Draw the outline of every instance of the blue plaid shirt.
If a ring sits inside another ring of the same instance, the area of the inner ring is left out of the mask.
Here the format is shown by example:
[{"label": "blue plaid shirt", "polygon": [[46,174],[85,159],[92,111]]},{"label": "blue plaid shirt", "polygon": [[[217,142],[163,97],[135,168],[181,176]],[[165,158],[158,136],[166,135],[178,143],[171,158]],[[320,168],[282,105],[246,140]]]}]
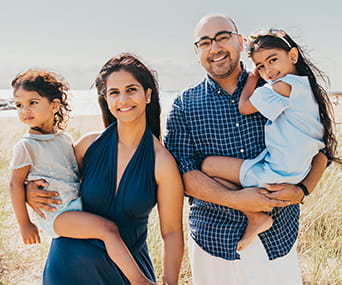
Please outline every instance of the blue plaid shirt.
[{"label": "blue plaid shirt", "polygon": [[[165,137],[165,145],[176,158],[179,169],[182,174],[196,169],[200,170],[201,164],[204,158],[212,155],[238,157],[244,159],[254,158],[265,148],[264,141],[264,125],[267,120],[258,113],[250,115],[243,115],[239,113],[238,106],[240,95],[247,78],[247,73],[244,69],[240,76],[236,89],[233,94],[229,94],[221,88],[208,76],[196,86],[181,93],[175,100],[167,121],[167,133]],[[240,258],[236,250],[237,243],[241,238],[247,223],[246,217],[239,211],[226,207],[192,198],[190,198],[189,227],[190,234],[200,247],[211,254],[229,260],[234,260]],[[284,208],[275,208],[271,214],[274,221],[272,228],[259,235],[268,255],[270,260],[286,255],[290,250],[297,238],[299,219],[299,205],[292,205]]]}]

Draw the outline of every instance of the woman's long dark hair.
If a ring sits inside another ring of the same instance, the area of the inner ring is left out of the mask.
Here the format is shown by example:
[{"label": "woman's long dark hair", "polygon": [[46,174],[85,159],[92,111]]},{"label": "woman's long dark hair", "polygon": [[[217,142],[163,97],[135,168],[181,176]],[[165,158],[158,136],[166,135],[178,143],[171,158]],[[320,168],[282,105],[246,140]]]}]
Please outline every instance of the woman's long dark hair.
[{"label": "woman's long dark hair", "polygon": [[251,37],[252,40],[249,44],[248,52],[250,57],[252,56],[254,52],[265,49],[281,49],[288,52],[293,48],[298,48],[298,60],[295,65],[298,76],[299,75],[308,77],[313,94],[319,107],[319,115],[324,128],[323,140],[326,146],[326,153],[329,159],[342,165],[342,160],[337,155],[337,140],[333,130],[334,124],[334,117],[333,108],[327,92],[323,86],[319,84],[316,78],[319,78],[326,86],[330,82],[326,75],[313,64],[303,50],[288,34],[281,30],[271,30],[267,33],[257,33]]},{"label": "woman's long dark hair", "polygon": [[161,110],[159,98],[159,88],[155,73],[144,64],[135,56],[129,53],[123,53],[110,59],[101,69],[95,81],[95,85],[98,93],[98,100],[102,113],[102,117],[105,128],[106,127],[113,122],[117,120],[116,119],[109,110],[107,103],[105,99],[106,93],[106,80],[111,73],[123,70],[131,73],[136,80],[143,86],[144,90],[150,89],[152,90],[150,103],[146,107],[146,121],[154,135],[159,139],[161,134],[160,119]]}]

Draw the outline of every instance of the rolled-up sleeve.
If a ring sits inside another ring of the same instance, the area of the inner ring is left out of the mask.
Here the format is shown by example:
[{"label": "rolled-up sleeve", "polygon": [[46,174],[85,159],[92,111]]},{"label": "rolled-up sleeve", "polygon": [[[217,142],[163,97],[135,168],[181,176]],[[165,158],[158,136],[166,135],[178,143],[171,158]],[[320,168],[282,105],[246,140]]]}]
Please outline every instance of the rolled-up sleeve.
[{"label": "rolled-up sleeve", "polygon": [[192,138],[191,134],[184,111],[184,105],[183,98],[182,94],[176,98],[168,115],[166,127],[166,134],[164,140],[165,145],[175,158],[179,169],[182,174],[197,169],[196,165],[196,154],[195,145]]}]

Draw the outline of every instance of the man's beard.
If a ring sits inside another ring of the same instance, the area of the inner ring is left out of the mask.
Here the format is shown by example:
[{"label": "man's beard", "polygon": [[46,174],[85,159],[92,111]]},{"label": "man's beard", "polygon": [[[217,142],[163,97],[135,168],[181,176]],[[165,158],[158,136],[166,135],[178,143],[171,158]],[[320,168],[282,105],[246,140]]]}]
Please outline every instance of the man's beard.
[{"label": "man's beard", "polygon": [[239,59],[235,60],[237,61],[232,61],[230,57],[230,54],[227,54],[227,56],[226,60],[229,59],[229,61],[228,63],[226,62],[222,64],[224,65],[226,70],[223,72],[216,72],[214,71],[220,68],[214,67],[215,68],[210,68],[210,70],[209,74],[214,78],[223,79],[229,77],[234,71],[238,65],[239,63]]}]

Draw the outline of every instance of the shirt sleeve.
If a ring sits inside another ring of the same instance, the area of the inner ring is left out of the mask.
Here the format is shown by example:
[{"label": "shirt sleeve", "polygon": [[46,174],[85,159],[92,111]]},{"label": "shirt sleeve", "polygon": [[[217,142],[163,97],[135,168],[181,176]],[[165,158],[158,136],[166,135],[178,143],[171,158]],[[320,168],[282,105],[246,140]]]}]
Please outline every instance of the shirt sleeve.
[{"label": "shirt sleeve", "polygon": [[254,92],[250,98],[250,101],[253,105],[263,116],[272,121],[274,121],[282,112],[288,108],[289,102],[289,98],[281,95],[274,91],[271,86],[267,84],[267,85],[260,87],[256,88]]},{"label": "shirt sleeve", "polygon": [[18,169],[28,165],[33,165],[33,153],[32,149],[28,143],[24,140],[22,140],[13,146],[13,155],[9,168],[12,169]]},{"label": "shirt sleeve", "polygon": [[167,119],[166,134],[164,140],[165,145],[175,158],[179,169],[182,174],[197,169],[196,162],[196,156],[195,145],[192,138],[188,125],[184,111],[184,103],[182,95],[176,98],[173,104],[170,112]]}]

